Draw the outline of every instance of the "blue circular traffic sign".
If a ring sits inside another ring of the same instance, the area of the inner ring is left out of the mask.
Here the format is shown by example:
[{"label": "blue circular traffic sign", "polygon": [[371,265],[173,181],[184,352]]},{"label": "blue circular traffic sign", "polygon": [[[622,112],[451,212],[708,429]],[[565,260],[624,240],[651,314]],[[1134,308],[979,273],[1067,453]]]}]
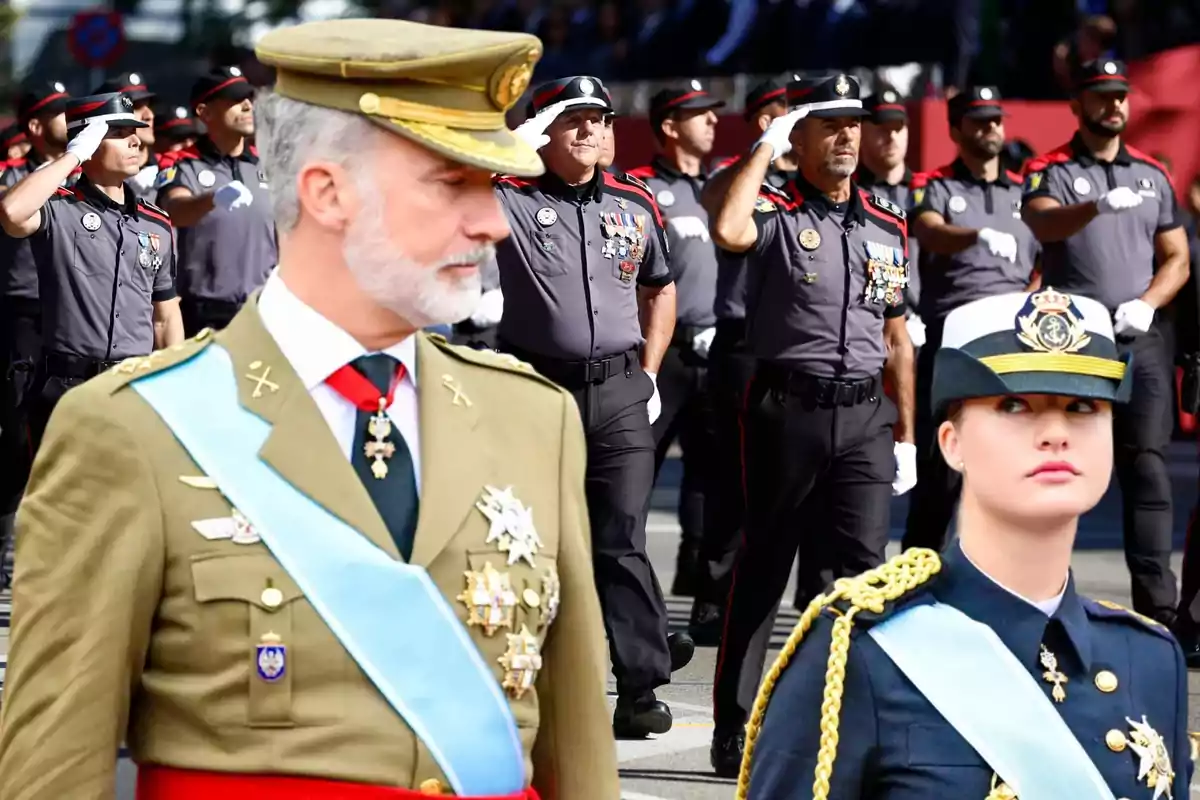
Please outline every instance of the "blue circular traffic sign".
[{"label": "blue circular traffic sign", "polygon": [[68,33],[69,49],[76,60],[81,66],[93,68],[102,68],[110,66],[118,60],[124,51],[126,43],[122,16],[117,12],[97,11],[85,11],[77,14],[73,17]]}]

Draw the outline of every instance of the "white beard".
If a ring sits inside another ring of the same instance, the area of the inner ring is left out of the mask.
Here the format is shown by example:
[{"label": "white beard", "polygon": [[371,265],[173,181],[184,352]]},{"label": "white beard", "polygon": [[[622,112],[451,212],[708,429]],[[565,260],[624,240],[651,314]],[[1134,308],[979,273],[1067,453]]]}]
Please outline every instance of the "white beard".
[{"label": "white beard", "polygon": [[[458,323],[474,314],[481,296],[481,277],[478,271],[466,278],[447,280],[441,276],[446,266],[483,265],[494,256],[494,245],[488,244],[429,265],[417,263],[398,252],[387,233],[383,219],[383,203],[375,202],[365,208],[348,228],[343,246],[343,256],[350,271],[360,288],[377,303],[417,327]],[[364,195],[378,197],[378,192]]]}]

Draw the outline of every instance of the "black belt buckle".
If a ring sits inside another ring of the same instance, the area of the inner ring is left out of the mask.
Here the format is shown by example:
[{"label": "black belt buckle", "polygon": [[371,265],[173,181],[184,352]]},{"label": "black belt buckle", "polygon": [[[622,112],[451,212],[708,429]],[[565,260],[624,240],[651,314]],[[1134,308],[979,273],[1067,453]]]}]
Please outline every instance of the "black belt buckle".
[{"label": "black belt buckle", "polygon": [[584,367],[584,381],[588,384],[602,384],[608,379],[608,367],[610,359],[601,359],[603,360],[585,362]]}]

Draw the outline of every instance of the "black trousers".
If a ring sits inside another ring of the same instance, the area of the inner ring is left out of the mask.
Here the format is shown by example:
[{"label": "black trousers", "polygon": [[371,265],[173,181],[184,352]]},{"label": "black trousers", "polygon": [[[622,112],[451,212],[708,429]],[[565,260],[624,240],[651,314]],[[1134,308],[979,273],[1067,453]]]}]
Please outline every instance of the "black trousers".
[{"label": "black trousers", "polygon": [[36,302],[0,297],[0,516],[13,513],[16,509],[28,478],[34,451],[28,421],[29,399],[34,388],[41,347],[40,315]]},{"label": "black trousers", "polygon": [[707,388],[708,363],[687,344],[673,343],[666,352],[657,376],[657,383],[662,411],[652,427],[655,446],[654,475],[656,479],[672,443],[678,438],[682,451],[683,473],[679,496],[678,515],[682,533],[681,550],[690,549],[698,553],[702,545],[704,525],[705,491],[710,482],[706,474],[712,462],[715,438],[714,419]]},{"label": "black trousers", "polygon": [[[646,551],[646,524],[654,473],[654,441],[646,405],[653,392],[653,383],[642,369],[635,351],[612,357],[599,363],[550,361],[502,344],[500,349],[517,356],[572,393],[580,409],[588,446],[586,486],[595,576],[619,696],[639,697],[670,681],[671,661],[667,643],[668,617],[663,595]],[[592,376],[591,383],[582,377],[586,372]]]},{"label": "black trousers", "polygon": [[1114,406],[1115,473],[1122,495],[1125,557],[1132,579],[1132,606],[1137,612],[1167,624],[1173,624],[1177,602],[1176,581],[1170,565],[1173,523],[1171,486],[1165,455],[1171,439],[1176,401],[1172,339],[1167,321],[1157,320],[1150,331],[1132,338],[1118,337],[1118,351],[1133,354],[1132,396],[1128,404]]},{"label": "black trousers", "polygon": [[181,298],[181,311],[183,318],[185,335],[189,337],[194,336],[205,328],[220,330],[226,327],[240,309],[242,302],[212,300],[197,298],[186,298]]},{"label": "black trousers", "polygon": [[[774,368],[760,363],[747,394],[744,457],[747,495],[745,534],[738,550],[715,678],[714,717],[718,731],[737,731],[746,721],[757,693],[774,620],[798,550],[814,574],[826,567],[834,579],[854,575],[879,565],[884,559],[890,520],[891,485],[895,471],[893,428],[897,415],[894,405],[884,396],[880,379],[875,379],[868,395],[854,405],[829,407],[813,403],[809,398],[779,386]],[[822,512],[815,523],[810,511],[818,498]]]},{"label": "black trousers", "polygon": [[733,564],[742,532],[745,503],[741,452],[742,446],[741,419],[745,404],[746,390],[754,372],[755,360],[746,347],[744,320],[724,320],[719,322],[708,356],[707,390],[713,425],[713,438],[706,478],[703,532],[700,557],[701,569],[695,598],[696,602],[724,607],[728,597]]},{"label": "black trousers", "polygon": [[931,394],[933,379],[934,358],[942,340],[944,320],[926,320],[926,342],[918,353],[916,373],[916,435],[918,482],[910,494],[908,514],[902,544],[903,548],[922,547],[941,551],[946,543],[949,527],[954,515],[961,491],[961,475],[946,464],[937,442],[937,429],[942,419],[934,417]]}]

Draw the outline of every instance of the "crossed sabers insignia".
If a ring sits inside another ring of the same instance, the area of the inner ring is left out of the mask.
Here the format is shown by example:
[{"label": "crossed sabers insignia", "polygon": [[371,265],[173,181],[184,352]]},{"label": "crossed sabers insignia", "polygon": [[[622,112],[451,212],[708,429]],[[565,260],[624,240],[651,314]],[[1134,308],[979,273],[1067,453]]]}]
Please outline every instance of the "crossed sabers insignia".
[{"label": "crossed sabers insignia", "polygon": [[[271,366],[264,367],[262,361],[254,361],[249,366],[250,372],[245,375],[246,378],[256,382],[251,397],[256,399],[262,397],[264,387],[272,393],[276,392],[280,388],[278,384],[270,380]],[[254,374],[255,370],[263,369],[262,374],[258,375]]]}]

